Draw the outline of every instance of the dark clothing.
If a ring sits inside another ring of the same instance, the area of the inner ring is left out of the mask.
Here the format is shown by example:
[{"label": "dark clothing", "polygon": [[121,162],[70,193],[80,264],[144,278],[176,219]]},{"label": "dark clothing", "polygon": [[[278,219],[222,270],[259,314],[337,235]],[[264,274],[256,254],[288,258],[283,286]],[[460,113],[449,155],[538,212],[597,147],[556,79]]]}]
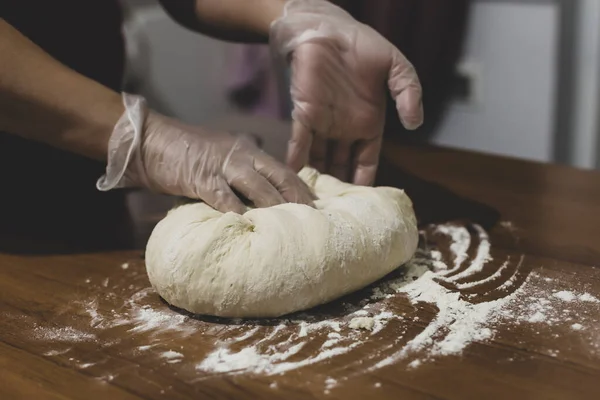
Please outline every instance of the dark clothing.
[{"label": "dark clothing", "polygon": [[[397,114],[395,103],[388,94],[385,135],[397,139],[427,141],[435,134],[437,126],[442,119],[455,85],[455,69],[461,55],[472,0],[329,0],[349,12],[356,19],[370,26],[396,46],[414,65],[422,85],[425,121],[417,134],[407,132],[402,126]],[[276,87],[288,88],[290,82],[279,82],[280,76],[275,70],[266,45],[247,45],[239,46],[235,55],[238,61],[231,72],[232,76],[229,86],[230,101],[246,112],[278,118],[288,118],[293,107],[288,93],[280,93]],[[175,4],[184,7],[179,2],[171,1],[170,6],[175,11]]]},{"label": "dark clothing", "polygon": [[[127,215],[124,192],[118,191],[102,193],[95,188],[96,180],[103,174],[105,166],[101,163],[6,133],[0,133],[0,174],[2,195],[0,199],[0,233],[4,236],[20,236],[32,241],[50,239],[68,246],[100,246],[102,241],[113,247],[124,241],[118,234],[124,232]],[[10,24],[56,59],[72,69],[116,91],[120,91],[123,78],[124,64],[124,40],[121,33],[122,17],[118,0],[1,0],[0,5],[0,17]]]},{"label": "dark clothing", "polygon": [[356,19],[372,27],[394,44],[413,64],[419,76],[423,89],[423,98],[425,114],[425,122],[418,134],[399,135],[404,130],[398,118],[394,102],[389,99],[385,134],[394,137],[403,137],[425,141],[435,134],[435,130],[443,117],[454,80],[455,67],[461,56],[472,0],[329,0],[347,10]]}]

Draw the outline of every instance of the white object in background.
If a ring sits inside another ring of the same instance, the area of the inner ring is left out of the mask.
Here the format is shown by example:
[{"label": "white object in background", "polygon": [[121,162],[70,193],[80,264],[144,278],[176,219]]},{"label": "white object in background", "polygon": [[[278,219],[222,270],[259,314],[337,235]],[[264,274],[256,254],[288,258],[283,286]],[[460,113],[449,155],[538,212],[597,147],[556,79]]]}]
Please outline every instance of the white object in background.
[{"label": "white object in background", "polygon": [[125,1],[125,5],[130,11],[130,18],[125,22],[124,31],[127,44],[128,80],[132,80],[138,94],[145,96],[150,106],[159,111],[193,124],[201,124],[217,115],[228,113],[234,109],[233,105],[228,101],[225,86],[227,75],[227,59],[232,44],[210,38],[184,28],[171,19],[156,1],[149,1],[144,3]]},{"label": "white object in background", "polygon": [[483,88],[483,72],[482,65],[474,60],[465,59],[456,65],[456,73],[463,79],[467,80],[469,88],[469,97],[466,99],[458,100],[451,104],[451,109],[461,112],[475,112],[480,111],[483,104],[484,97]]},{"label": "white object in background", "polygon": [[557,3],[499,2],[473,2],[465,49],[466,66],[470,73],[481,78],[481,87],[477,90],[481,98],[475,107],[460,103],[450,107],[434,138],[434,142],[443,145],[548,162],[553,157],[555,91],[557,78],[556,61],[559,20],[559,7]]},{"label": "white object in background", "polygon": [[598,137],[600,128],[598,118],[600,87],[600,0],[580,0],[576,19],[574,36],[575,52],[573,73],[574,81],[574,95],[572,108],[564,112],[573,112],[572,126],[570,131],[572,139],[570,148],[569,161],[575,166],[582,168],[600,168],[597,151],[600,144]]}]

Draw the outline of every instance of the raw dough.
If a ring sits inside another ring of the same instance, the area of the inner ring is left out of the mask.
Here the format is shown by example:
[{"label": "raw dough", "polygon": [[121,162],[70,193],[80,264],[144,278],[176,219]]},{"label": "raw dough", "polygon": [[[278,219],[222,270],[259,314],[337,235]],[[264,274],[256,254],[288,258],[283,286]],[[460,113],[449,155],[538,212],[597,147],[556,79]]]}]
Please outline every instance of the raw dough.
[{"label": "raw dough", "polygon": [[349,323],[349,328],[354,329],[358,329],[373,330],[374,325],[375,321],[373,317],[354,317]]},{"label": "raw dough", "polygon": [[275,317],[320,305],[362,288],[381,278],[410,259],[417,249],[418,233],[412,202],[402,189],[387,187],[368,187],[351,185],[307,167],[298,174],[318,196],[315,209],[305,205],[289,203],[267,208],[251,209],[244,214],[218,212],[204,203],[191,203],[174,208],[154,229],[147,245],[146,263],[149,280],[159,295],[170,304],[193,313],[225,317]]}]

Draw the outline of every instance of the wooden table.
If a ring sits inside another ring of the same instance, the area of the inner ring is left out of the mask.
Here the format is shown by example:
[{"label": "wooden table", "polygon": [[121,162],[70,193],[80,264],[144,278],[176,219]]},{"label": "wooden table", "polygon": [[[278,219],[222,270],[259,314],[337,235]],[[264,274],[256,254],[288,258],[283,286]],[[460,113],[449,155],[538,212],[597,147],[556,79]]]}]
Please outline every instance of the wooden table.
[{"label": "wooden table", "polygon": [[[400,358],[378,369],[372,365],[395,353],[431,325],[439,310],[427,303],[412,304],[405,295],[397,294],[383,300],[400,318],[388,323],[378,334],[347,328],[349,305],[363,305],[368,293],[364,291],[305,315],[292,318],[283,326],[275,326],[282,321],[253,322],[216,320],[186,316],[168,308],[149,287],[145,273],[142,249],[88,254],[29,255],[0,253],[0,398],[55,399],[161,399],[220,398],[461,399],[600,399],[600,306],[593,299],[600,296],[600,174],[561,167],[438,148],[388,144],[378,183],[404,187],[412,198],[426,238],[424,246],[437,249],[445,262],[453,262],[447,237],[434,234],[439,226],[469,227],[479,227],[489,233],[491,259],[479,273],[482,285],[438,283],[471,299],[495,300],[481,297],[493,292],[499,300],[521,290],[535,292],[544,312],[552,321],[541,322],[530,296],[517,298],[502,319],[489,324],[494,335],[468,344],[458,355]],[[276,354],[257,358],[239,357],[247,372],[204,370],[201,363],[227,344],[229,353],[254,348],[269,353],[283,342],[288,359]],[[325,339],[345,335],[357,344],[350,350],[319,359]],[[284,374],[264,373],[276,359]],[[510,291],[497,290],[512,276],[514,285]],[[302,326],[317,326],[309,318],[326,327],[302,332]],[[591,301],[577,301],[585,292]],[[416,359],[424,361],[415,368]]]}]

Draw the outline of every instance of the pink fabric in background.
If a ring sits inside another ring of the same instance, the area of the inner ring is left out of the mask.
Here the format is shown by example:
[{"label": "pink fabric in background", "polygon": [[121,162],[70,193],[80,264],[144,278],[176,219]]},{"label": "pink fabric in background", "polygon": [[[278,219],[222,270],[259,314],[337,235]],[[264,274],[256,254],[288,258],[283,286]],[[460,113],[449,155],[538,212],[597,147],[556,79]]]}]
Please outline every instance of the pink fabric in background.
[{"label": "pink fabric in background", "polygon": [[271,58],[268,45],[250,44],[251,45],[239,44],[234,47],[230,56],[229,67],[229,81],[226,87],[234,103],[243,111],[256,115],[274,118],[284,118],[287,113],[286,104],[279,94],[278,75]]}]

